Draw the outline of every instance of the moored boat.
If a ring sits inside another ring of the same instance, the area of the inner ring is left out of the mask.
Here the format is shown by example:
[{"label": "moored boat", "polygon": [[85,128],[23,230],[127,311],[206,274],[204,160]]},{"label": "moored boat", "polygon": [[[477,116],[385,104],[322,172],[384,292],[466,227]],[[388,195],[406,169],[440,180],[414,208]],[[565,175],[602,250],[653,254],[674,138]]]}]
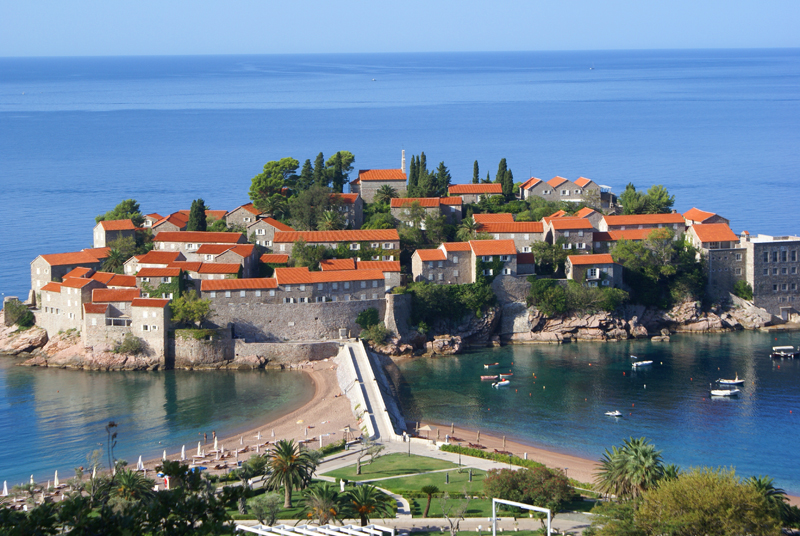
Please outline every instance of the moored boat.
[{"label": "moored boat", "polygon": [[738,373],[736,373],[735,379],[718,379],[717,382],[718,383],[722,385],[742,385],[744,384],[744,380],[738,378]]},{"label": "moored boat", "polygon": [[494,363],[488,364],[484,364],[484,367],[485,369],[494,368],[500,365],[496,362]]},{"label": "moored boat", "polygon": [[716,396],[717,397],[731,397],[738,396],[742,392],[738,389],[735,388],[731,389],[713,389],[709,391],[712,397]]},{"label": "moored boat", "polygon": [[507,380],[501,380],[492,384],[492,387],[497,388],[508,386],[510,383],[510,381],[506,379]]},{"label": "moored boat", "polygon": [[636,369],[637,368],[653,365],[653,361],[640,361],[638,362],[632,363],[632,368]]},{"label": "moored boat", "polygon": [[796,350],[793,346],[776,346],[772,348],[771,358],[776,359],[780,359],[784,358],[788,359],[800,357],[800,351]]},{"label": "moored boat", "polygon": [[622,416],[622,413],[620,411],[616,410],[615,411],[611,411],[605,412],[605,415],[608,416],[618,417]]},{"label": "moored boat", "polygon": [[498,379],[498,375],[481,375],[481,380],[484,381],[492,380],[496,380]]},{"label": "moored boat", "polygon": [[499,375],[501,379],[509,378],[513,376],[514,375],[513,371],[512,373],[500,373]]}]

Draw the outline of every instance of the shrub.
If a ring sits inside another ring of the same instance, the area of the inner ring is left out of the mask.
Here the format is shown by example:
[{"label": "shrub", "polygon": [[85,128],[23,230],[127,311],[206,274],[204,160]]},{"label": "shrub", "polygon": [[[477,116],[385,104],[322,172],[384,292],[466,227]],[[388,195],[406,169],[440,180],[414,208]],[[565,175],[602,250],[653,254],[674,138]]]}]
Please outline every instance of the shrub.
[{"label": "shrub", "polygon": [[360,335],[361,338],[374,344],[383,344],[390,335],[390,331],[385,326],[383,322],[379,323],[374,325],[369,328],[362,331]]},{"label": "shrub", "polygon": [[510,456],[493,452],[490,452],[479,449],[459,446],[457,445],[441,445],[440,450],[447,452],[460,453],[464,455],[491,460],[529,468],[544,467],[544,464],[530,460],[524,459],[517,456]]},{"label": "shrub", "polygon": [[430,327],[440,320],[460,320],[469,311],[473,311],[478,317],[484,308],[495,303],[496,298],[490,286],[479,283],[456,285],[438,285],[425,282],[417,282],[409,284],[408,293],[412,294],[412,314],[411,323],[418,325],[422,321]]},{"label": "shrub", "polygon": [[753,300],[753,290],[750,284],[746,281],[742,280],[735,281],[733,288],[733,294],[740,298],[751,301]]},{"label": "shrub", "polygon": [[567,304],[566,291],[555,279],[538,279],[532,281],[531,288],[528,297],[528,305],[535,305],[545,316],[554,316],[564,314],[568,311]]},{"label": "shrub", "polygon": [[33,326],[35,319],[34,314],[29,310],[27,306],[18,300],[10,300],[4,304],[5,318],[6,322],[10,324],[15,324],[22,328],[27,328]]},{"label": "shrub", "polygon": [[131,333],[127,333],[123,339],[123,340],[117,343],[113,350],[114,353],[132,355],[140,355],[146,353],[146,346],[143,340],[135,336]]},{"label": "shrub", "polygon": [[356,319],[356,323],[363,329],[367,329],[379,323],[380,322],[378,310],[375,308],[369,308],[359,313]]}]

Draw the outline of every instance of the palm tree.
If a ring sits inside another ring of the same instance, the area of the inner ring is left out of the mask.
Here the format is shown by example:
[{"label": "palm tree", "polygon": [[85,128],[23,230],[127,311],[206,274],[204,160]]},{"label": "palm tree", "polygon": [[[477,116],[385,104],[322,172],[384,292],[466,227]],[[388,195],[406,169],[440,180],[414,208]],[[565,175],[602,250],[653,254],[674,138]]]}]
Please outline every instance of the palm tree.
[{"label": "palm tree", "polygon": [[362,527],[368,525],[370,517],[379,516],[384,517],[393,516],[393,511],[391,505],[393,500],[387,495],[374,486],[370,485],[362,485],[354,488],[347,493],[346,501],[354,514],[359,517]]},{"label": "palm tree", "polygon": [[788,516],[790,512],[790,507],[786,493],[782,488],[775,488],[774,481],[771,477],[763,476],[752,476],[742,482],[752,487],[762,495],[771,509],[776,512],[782,521],[788,521]]},{"label": "palm tree", "polygon": [[122,273],[123,266],[126,259],[121,251],[117,249],[110,249],[108,256],[104,262],[102,267],[104,271],[112,272],[117,273]]},{"label": "palm tree", "polygon": [[341,230],[344,226],[344,221],[340,212],[336,210],[327,210],[322,215],[322,217],[318,223],[318,230]]},{"label": "palm tree", "polygon": [[619,448],[612,446],[612,452],[606,450],[600,461],[601,468],[596,474],[595,482],[599,491],[605,494],[612,494],[622,499],[635,498],[640,496],[647,490],[655,486],[664,474],[664,467],[660,451],[655,450],[655,446],[644,438],[635,439],[631,437],[623,442],[623,446]]},{"label": "palm tree", "polygon": [[377,203],[384,203],[389,202],[390,199],[399,197],[397,190],[390,185],[387,184],[380,187],[376,192],[374,196],[373,201]]},{"label": "palm tree", "polygon": [[477,232],[480,227],[480,224],[476,222],[472,216],[470,216],[462,221],[457,232],[457,237],[462,241],[467,241],[472,239],[476,236]]},{"label": "palm tree", "polygon": [[279,489],[282,485],[285,489],[285,495],[284,508],[292,508],[291,495],[294,488],[303,489],[308,485],[316,468],[306,452],[302,450],[293,440],[280,440],[275,444],[275,448],[268,454],[268,465],[271,472],[267,480],[267,486],[271,489]]},{"label": "palm tree", "polygon": [[154,482],[135,471],[122,468],[118,470],[114,478],[113,485],[110,491],[111,495],[127,501],[136,501],[152,495],[153,491]]},{"label": "palm tree", "polygon": [[679,466],[675,464],[670,464],[663,467],[663,478],[666,480],[675,480],[681,475],[681,470]]},{"label": "palm tree", "polygon": [[343,510],[342,499],[339,495],[338,491],[327,482],[303,490],[302,508],[302,512],[309,521],[315,521],[320,525],[322,525],[339,520]]},{"label": "palm tree", "polygon": [[433,495],[439,492],[441,490],[437,486],[433,485],[426,485],[421,488],[421,491],[427,495],[427,501],[425,509],[422,517],[427,519]]}]

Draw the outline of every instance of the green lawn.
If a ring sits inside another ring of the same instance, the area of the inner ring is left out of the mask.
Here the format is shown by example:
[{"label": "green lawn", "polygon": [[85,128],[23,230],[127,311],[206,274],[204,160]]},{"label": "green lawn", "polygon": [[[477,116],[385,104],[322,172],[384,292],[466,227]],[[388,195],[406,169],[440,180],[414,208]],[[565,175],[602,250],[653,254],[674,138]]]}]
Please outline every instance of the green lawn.
[{"label": "green lawn", "polygon": [[[379,457],[371,464],[362,464],[362,475],[356,475],[356,464],[350,466],[325,473],[328,476],[350,480],[367,480],[418,473],[443,469],[457,468],[457,464],[442,460],[420,456],[395,453]],[[440,479],[444,481],[443,474]]]},{"label": "green lawn", "polygon": [[[407,477],[384,480],[377,483],[381,487],[405,496],[419,494],[423,486],[430,485],[435,485],[443,492],[447,491],[453,494],[461,493],[465,490],[473,494],[479,494],[483,492],[483,480],[486,474],[483,470],[473,469],[473,477],[472,482],[468,482],[469,478],[468,471],[465,469],[460,473],[456,469],[446,472],[421,474]],[[445,484],[446,475],[449,475],[449,484]]]}]

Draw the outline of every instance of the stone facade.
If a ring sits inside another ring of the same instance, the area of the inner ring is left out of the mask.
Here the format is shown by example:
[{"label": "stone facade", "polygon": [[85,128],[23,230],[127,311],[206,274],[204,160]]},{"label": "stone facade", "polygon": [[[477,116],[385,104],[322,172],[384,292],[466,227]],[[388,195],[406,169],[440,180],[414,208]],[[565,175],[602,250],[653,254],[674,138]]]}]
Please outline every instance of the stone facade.
[{"label": "stone facade", "polygon": [[225,222],[228,227],[231,227],[235,225],[246,228],[251,224],[257,221],[258,217],[261,215],[261,211],[254,207],[253,203],[248,203],[228,212],[225,216]]},{"label": "stone facade", "polygon": [[135,228],[130,220],[117,220],[115,221],[101,221],[94,227],[93,234],[93,248],[99,248],[106,247],[111,242],[120,238],[135,237]]},{"label": "stone facade", "polygon": [[672,230],[676,237],[679,237],[686,232],[686,223],[682,215],[677,213],[669,214],[645,214],[618,216],[605,216],[599,223],[598,231],[621,231],[637,229],[651,229],[668,228]]},{"label": "stone facade", "polygon": [[708,276],[708,293],[713,298],[727,298],[737,280],[746,280],[746,273],[748,249],[737,247],[735,248],[719,248],[711,250],[703,250],[706,257]]},{"label": "stone facade", "polygon": [[331,231],[311,231],[275,232],[273,251],[290,255],[295,242],[301,239],[308,244],[319,245],[330,248],[335,248],[341,243],[346,244],[350,251],[358,251],[368,248],[381,250],[382,254],[380,259],[362,259],[366,260],[378,260],[391,261],[399,259],[400,242],[399,235],[395,229],[385,230],[353,230]]},{"label": "stone facade", "polygon": [[246,238],[242,233],[212,232],[182,231],[184,232],[162,232],[154,238],[154,249],[161,251],[179,251],[189,258],[189,255],[194,253],[204,244],[227,244],[231,246],[238,244],[243,244],[247,242]]},{"label": "stone facade", "polygon": [[463,184],[453,185],[448,188],[448,192],[450,196],[457,196],[461,197],[464,204],[472,204],[477,203],[482,197],[492,197],[502,195],[502,185],[495,183],[483,183],[479,184]]},{"label": "stone facade", "polygon": [[102,261],[87,253],[81,252],[70,253],[47,255],[40,255],[31,262],[31,288],[36,292],[47,283],[51,281],[59,281],[69,272],[78,267],[83,267],[95,270],[100,270],[102,265]]},{"label": "stone facade", "polygon": [[592,249],[593,236],[594,230],[591,224],[588,220],[579,218],[554,218],[544,224],[545,241],[553,245],[560,240],[563,240],[563,248],[581,253],[584,252],[589,253]]},{"label": "stone facade", "polygon": [[380,188],[387,185],[392,187],[397,193],[399,197],[405,197],[407,189],[407,178],[405,168],[399,169],[381,169],[359,170],[358,178],[350,183],[350,193],[359,193],[365,203],[373,203],[375,195]]},{"label": "stone facade", "polygon": [[[396,219],[405,222],[409,225],[413,225],[408,216],[409,209],[414,203],[418,203],[425,212],[425,217],[445,215],[448,224],[457,225],[461,223],[463,208],[462,198],[458,197],[446,197],[444,198],[396,198],[391,200],[390,213]],[[422,224],[424,230],[424,220]]]},{"label": "stone facade", "polygon": [[622,286],[623,279],[622,274],[623,267],[615,263],[609,254],[594,254],[592,255],[570,255],[565,264],[565,270],[567,279],[573,280],[581,283],[587,286],[594,287],[602,286],[618,288]]},{"label": "stone facade", "polygon": [[515,222],[511,223],[486,223],[481,225],[478,232],[485,232],[490,234],[497,240],[513,240],[517,251],[521,253],[528,253],[532,251],[531,247],[534,242],[540,242],[544,241],[544,228],[542,222]]},{"label": "stone facade", "polygon": [[363,224],[363,213],[364,201],[359,193],[352,193],[348,194],[331,194],[338,197],[341,201],[340,211],[344,218],[345,229],[360,229]]},{"label": "stone facade", "polygon": [[[236,287],[251,287],[253,280],[241,280],[242,285],[238,285],[236,281],[225,281],[223,286],[230,286],[230,289],[209,290],[205,285],[201,290],[201,298],[210,300],[214,309],[224,309],[228,307],[250,307],[257,308],[264,304],[278,305],[348,302],[382,299],[385,292],[385,283],[381,273],[376,271],[376,275],[381,275],[381,279],[359,280],[354,276],[352,281],[336,281],[312,283],[282,284],[275,284],[274,280],[264,279],[263,288],[232,288]],[[356,270],[347,272],[355,274]]]},{"label": "stone facade", "polygon": [[800,309],[800,274],[800,236],[776,236],[760,235],[753,237],[744,233],[739,244],[748,251],[745,259],[746,277],[753,289],[754,304],[781,318],[787,319]]},{"label": "stone facade", "polygon": [[445,243],[441,247],[434,250],[416,250],[412,256],[412,276],[414,281],[425,281],[438,284],[464,284],[474,282],[471,265],[472,259],[471,250],[455,250],[447,247]]}]

